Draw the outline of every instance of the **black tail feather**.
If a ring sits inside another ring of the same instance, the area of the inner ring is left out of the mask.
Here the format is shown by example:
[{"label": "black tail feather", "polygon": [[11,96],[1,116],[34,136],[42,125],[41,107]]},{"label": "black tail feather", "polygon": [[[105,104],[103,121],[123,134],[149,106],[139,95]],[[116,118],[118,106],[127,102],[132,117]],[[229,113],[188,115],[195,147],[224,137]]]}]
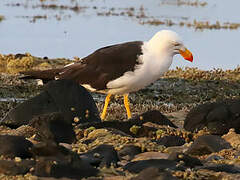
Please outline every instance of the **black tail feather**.
[{"label": "black tail feather", "polygon": [[59,69],[42,70],[43,71],[39,70],[27,71],[20,72],[20,74],[26,75],[22,77],[19,78],[22,79],[26,79],[24,80],[31,79],[42,79],[44,81],[48,81],[55,80],[56,76],[61,72],[62,68],[57,68]]}]

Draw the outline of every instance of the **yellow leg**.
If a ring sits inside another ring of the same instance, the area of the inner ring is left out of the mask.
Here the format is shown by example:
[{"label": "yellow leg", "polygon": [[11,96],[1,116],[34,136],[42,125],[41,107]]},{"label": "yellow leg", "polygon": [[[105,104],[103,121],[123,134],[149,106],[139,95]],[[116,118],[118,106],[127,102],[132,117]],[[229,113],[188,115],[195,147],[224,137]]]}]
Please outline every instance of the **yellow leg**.
[{"label": "yellow leg", "polygon": [[131,117],[131,113],[129,105],[128,96],[128,94],[124,94],[124,102],[125,108],[127,112],[128,119],[132,118]]},{"label": "yellow leg", "polygon": [[105,99],[105,104],[101,115],[101,119],[104,120],[106,116],[108,104],[109,104],[110,100],[112,94],[108,94]]}]

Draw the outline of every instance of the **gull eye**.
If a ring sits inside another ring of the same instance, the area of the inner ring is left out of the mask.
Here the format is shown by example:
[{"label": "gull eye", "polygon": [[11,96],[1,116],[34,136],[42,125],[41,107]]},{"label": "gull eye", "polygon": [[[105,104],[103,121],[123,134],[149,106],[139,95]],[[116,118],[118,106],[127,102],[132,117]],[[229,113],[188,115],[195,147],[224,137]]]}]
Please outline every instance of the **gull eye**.
[{"label": "gull eye", "polygon": [[180,46],[182,44],[175,42],[172,44],[175,46]]}]

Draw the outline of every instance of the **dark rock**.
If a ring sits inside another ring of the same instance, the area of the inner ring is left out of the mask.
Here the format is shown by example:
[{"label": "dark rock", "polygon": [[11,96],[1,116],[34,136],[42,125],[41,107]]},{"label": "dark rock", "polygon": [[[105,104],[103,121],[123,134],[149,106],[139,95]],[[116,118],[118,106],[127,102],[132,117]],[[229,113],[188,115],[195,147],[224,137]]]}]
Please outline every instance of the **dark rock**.
[{"label": "dark rock", "polygon": [[94,149],[87,152],[88,153],[81,154],[80,158],[87,160],[85,161],[89,161],[90,164],[97,166],[104,167],[104,166],[109,167],[112,165],[117,166],[117,162],[119,161],[118,155],[116,151],[113,146],[109,145],[101,144],[103,145],[100,145]]},{"label": "dark rock", "polygon": [[59,146],[61,146],[71,151],[73,150],[72,145],[67,143],[59,143]]},{"label": "dark rock", "polygon": [[183,162],[185,163],[181,165],[185,165],[183,166],[188,167],[192,168],[196,166],[202,166],[202,164],[200,160],[198,158],[192,157],[186,154],[182,153],[171,153],[168,158],[170,160],[172,160],[178,162]]},{"label": "dark rock", "polygon": [[[133,136],[136,136],[136,134],[132,134],[134,133],[130,132],[130,128],[134,125],[138,126],[142,126],[144,123],[151,122],[160,125],[164,125],[176,128],[176,126],[165,116],[158,111],[156,110],[152,110],[154,111],[150,111],[143,113],[143,114],[133,118],[126,121],[107,121],[96,123],[87,123],[78,125],[78,128],[83,129],[89,128],[89,127],[93,126],[96,128],[112,128],[117,129],[127,134],[129,134]],[[144,132],[142,132],[139,136],[143,136]],[[144,131],[144,127],[143,130]]]},{"label": "dark rock", "polygon": [[180,146],[172,146],[165,149],[165,152],[170,153],[168,154],[173,153],[178,153],[176,152],[182,153],[188,150],[188,147],[184,145]]},{"label": "dark rock", "polygon": [[128,171],[132,173],[138,173],[144,169],[151,167],[153,167],[157,168],[161,170],[163,170],[167,168],[172,169],[170,170],[182,169],[182,167],[177,167],[177,163],[175,161],[164,159],[150,159],[152,160],[147,160],[137,161],[131,162],[122,167],[124,168],[123,169]]},{"label": "dark rock", "polygon": [[0,124],[6,125],[13,128],[16,128],[22,125],[27,125],[29,122],[34,116],[46,113],[58,111],[53,101],[46,91],[45,91],[40,94],[20,104],[13,109],[9,111],[9,112],[0,122]]},{"label": "dark rock", "polygon": [[38,176],[45,177],[54,177],[58,178],[63,177],[75,178],[79,179],[84,177],[93,176],[97,174],[99,170],[95,169],[89,162],[92,161],[86,158],[84,159],[80,158],[80,157],[77,153],[70,151],[64,147],[59,145],[52,141],[53,142],[42,142],[37,144],[32,147],[32,152],[33,156],[36,160],[36,167],[35,165],[33,174]]},{"label": "dark rock", "polygon": [[64,147],[59,145],[52,141],[48,141],[44,142],[41,142],[37,144],[34,145],[31,149],[31,153],[32,153],[34,157],[43,156],[52,156],[60,158],[64,158],[66,156],[70,154],[70,151]]},{"label": "dark rock", "polygon": [[1,135],[0,136],[0,155],[3,155],[4,157],[13,158],[15,157],[28,158],[32,157],[32,155],[29,150],[32,146],[32,143],[24,138],[24,137],[19,136]]},{"label": "dark rock", "polygon": [[234,173],[232,174],[239,173],[240,173],[240,167],[238,166],[227,164],[211,164],[213,165],[202,166],[204,167],[199,167],[195,168],[195,170],[204,169],[213,170],[211,171],[219,172]]},{"label": "dark rock", "polygon": [[10,127],[18,127],[22,125],[28,124],[31,119],[35,116],[37,116],[54,112],[61,112],[65,121],[70,123],[73,122],[74,117],[78,117],[80,121],[75,123],[96,122],[100,122],[98,110],[93,99],[87,90],[83,87],[72,81],[68,80],[59,80],[57,81],[53,81],[49,82],[42,93],[26,101],[10,111],[1,121],[0,124],[6,125]]},{"label": "dark rock", "polygon": [[133,159],[134,156],[140,153],[141,153],[141,148],[139,146],[131,145],[125,145],[122,149],[118,151],[118,156],[122,159],[129,160]]},{"label": "dark rock", "polygon": [[64,177],[80,179],[86,177],[92,176],[96,176],[98,172],[98,170],[94,168],[86,162],[80,159],[76,159],[70,158],[64,160],[62,159],[57,159],[54,157],[41,157],[37,159],[33,174],[37,176],[44,177],[54,177],[59,178]]},{"label": "dark rock", "polygon": [[80,121],[79,122],[75,122],[76,124],[80,123],[91,122],[101,122],[99,115],[98,109],[91,95],[85,88],[78,84],[72,81],[68,80],[59,80],[57,81],[53,81],[48,84],[46,89],[49,94],[53,99],[57,106],[59,110],[59,111],[63,113],[67,119],[71,119],[71,121],[74,117],[78,117]]},{"label": "dark rock", "polygon": [[95,141],[93,140],[95,139],[87,139],[83,141],[82,142],[82,143],[87,145]]},{"label": "dark rock", "polygon": [[72,125],[72,123],[68,122],[64,119],[63,118],[64,115],[61,113],[49,113],[51,114],[47,114],[35,117],[31,120],[29,124],[33,127],[38,130],[38,136],[39,134],[41,140],[44,141],[48,140],[46,141],[52,140],[58,143],[62,142],[67,143],[71,143],[75,141],[76,139],[74,131]]},{"label": "dark rock", "polygon": [[28,57],[27,56],[26,54],[17,53],[16,55],[15,53],[15,58],[18,59],[18,58],[21,59],[24,57]]},{"label": "dark rock", "polygon": [[22,160],[19,162],[17,162],[13,160],[0,160],[0,174],[10,175],[14,175],[25,174],[34,166],[35,162],[36,161],[30,160]]},{"label": "dark rock", "polygon": [[226,141],[222,138],[218,136],[214,135],[204,135],[199,137],[198,137],[189,148],[186,152],[187,154],[196,155],[201,155],[210,154],[214,152],[218,152],[222,150],[223,149],[227,149],[231,148],[231,145]]},{"label": "dark rock", "polygon": [[213,161],[217,161],[225,159],[224,158],[220,156],[216,155],[212,154],[214,155],[211,155],[205,159],[204,160],[203,162],[205,163]]},{"label": "dark rock", "polygon": [[159,145],[164,145],[166,147],[176,146],[180,146],[185,144],[185,139],[181,137],[177,136],[169,135],[171,136],[165,136],[161,138],[156,141]]},{"label": "dark rock", "polygon": [[157,168],[152,167],[145,169],[139,173],[140,174],[136,177],[130,179],[132,180],[176,180],[179,178],[173,177],[171,173],[163,170],[158,169],[158,168]]},{"label": "dark rock", "polygon": [[[155,127],[156,125],[159,126],[157,124],[149,122],[146,123],[140,126],[135,126],[135,125],[131,127],[130,132],[132,133],[131,136],[136,137],[154,137],[157,135],[155,134],[158,129],[159,128]],[[136,127],[138,128],[133,128]]]},{"label": "dark rock", "polygon": [[240,134],[240,99],[235,99],[237,100],[227,100],[224,102],[222,102],[208,103],[200,105],[192,109],[187,116],[184,123],[184,127],[186,130],[194,132],[203,129],[205,126],[211,133],[212,134],[221,135],[226,134],[229,130],[231,128],[235,128],[236,132]]},{"label": "dark rock", "polygon": [[135,155],[133,159],[131,160],[134,161],[146,160],[155,159],[168,159],[169,155],[168,153],[157,152],[151,151],[147,151],[149,152],[145,152]]},{"label": "dark rock", "polygon": [[170,120],[159,111],[157,110],[150,110],[152,111],[148,111],[136,117],[129,120],[130,121],[134,120],[135,121],[143,121],[144,123],[149,122],[155,123],[159,125],[164,125],[172,127],[177,128],[177,126],[173,124]]}]

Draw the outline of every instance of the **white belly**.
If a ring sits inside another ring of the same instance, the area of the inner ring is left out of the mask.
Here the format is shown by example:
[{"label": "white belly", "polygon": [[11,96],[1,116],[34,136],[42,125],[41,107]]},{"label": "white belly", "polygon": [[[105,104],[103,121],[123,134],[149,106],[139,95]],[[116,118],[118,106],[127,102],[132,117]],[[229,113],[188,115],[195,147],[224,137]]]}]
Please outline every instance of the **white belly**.
[{"label": "white belly", "polygon": [[[145,87],[154,82],[162,75],[167,71],[171,64],[172,60],[166,61],[160,61],[154,58],[151,58],[146,61],[142,64],[137,67],[133,72],[131,71],[127,72],[122,76],[115,80],[111,81],[107,84],[108,92],[108,93],[113,94],[123,94],[132,92],[137,91]],[[170,63],[165,63],[168,62]]]}]

